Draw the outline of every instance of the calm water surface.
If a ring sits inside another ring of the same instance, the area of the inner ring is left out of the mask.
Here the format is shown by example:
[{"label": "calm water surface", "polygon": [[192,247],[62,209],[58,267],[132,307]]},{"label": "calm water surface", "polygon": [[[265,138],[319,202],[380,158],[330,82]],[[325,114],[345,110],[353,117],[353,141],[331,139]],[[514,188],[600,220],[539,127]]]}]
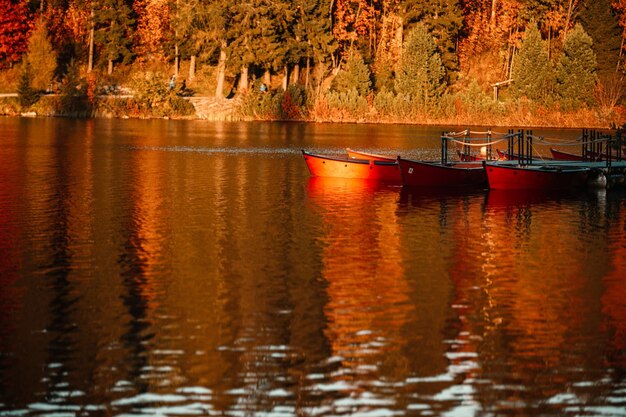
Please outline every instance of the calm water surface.
[{"label": "calm water surface", "polygon": [[[449,416],[626,416],[626,193],[593,191],[571,194],[508,193],[479,190],[460,192],[424,192],[351,180],[310,179],[299,149],[336,153],[346,147],[429,159],[438,155],[440,127],[237,123],[211,123],[199,121],[85,121],[0,118],[0,416],[187,416],[191,415],[272,416],[356,415],[370,417],[402,415]],[[535,133],[571,139],[578,131],[548,131]]]}]

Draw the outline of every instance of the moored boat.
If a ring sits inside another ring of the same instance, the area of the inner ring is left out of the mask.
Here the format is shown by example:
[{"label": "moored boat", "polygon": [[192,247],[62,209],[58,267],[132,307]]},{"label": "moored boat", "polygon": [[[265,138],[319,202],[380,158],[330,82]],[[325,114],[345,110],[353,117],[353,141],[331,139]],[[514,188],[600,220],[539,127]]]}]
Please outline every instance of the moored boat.
[{"label": "moored boat", "polygon": [[581,155],[578,155],[567,152],[560,151],[556,149],[552,148],[550,148],[550,153],[551,151],[552,156],[555,160],[576,161],[582,161],[583,159]]},{"label": "moored boat", "polygon": [[399,157],[398,161],[402,178],[402,182],[404,186],[413,187],[462,187],[486,185],[486,178],[485,171],[482,164],[470,163],[450,163],[444,164],[437,162],[418,161],[405,159]]},{"label": "moored boat", "polygon": [[353,150],[349,148],[346,148],[346,151],[350,159],[354,159],[373,160],[378,161],[391,162],[396,163],[396,157],[391,157],[377,154],[358,151]]},{"label": "moored boat", "polygon": [[585,186],[591,170],[587,167],[560,165],[516,165],[492,163],[485,163],[485,169],[490,189],[503,190],[550,190],[574,188]]},{"label": "moored boat", "polygon": [[312,176],[324,177],[347,178],[363,179],[390,182],[391,183],[401,183],[401,177],[399,167],[395,160],[385,161],[358,159],[344,158],[313,154],[302,150],[303,156],[310,172]]}]

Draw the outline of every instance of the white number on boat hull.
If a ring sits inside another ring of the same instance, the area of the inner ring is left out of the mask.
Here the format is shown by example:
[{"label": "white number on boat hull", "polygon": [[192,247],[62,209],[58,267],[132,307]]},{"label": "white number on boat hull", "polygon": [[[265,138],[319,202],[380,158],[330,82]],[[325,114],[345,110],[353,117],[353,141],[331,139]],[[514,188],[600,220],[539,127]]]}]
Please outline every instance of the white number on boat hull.
[{"label": "white number on boat hull", "polygon": [[411,167],[408,169],[408,173],[411,174],[413,173],[413,168]]}]

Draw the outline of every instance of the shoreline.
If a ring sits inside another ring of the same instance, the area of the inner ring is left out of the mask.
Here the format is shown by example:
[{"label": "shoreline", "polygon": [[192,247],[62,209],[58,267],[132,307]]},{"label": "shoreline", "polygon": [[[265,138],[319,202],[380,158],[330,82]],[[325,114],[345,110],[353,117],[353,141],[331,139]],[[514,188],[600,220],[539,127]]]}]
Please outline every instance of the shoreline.
[{"label": "shoreline", "polygon": [[[616,109],[609,115],[601,117],[596,109],[583,109],[573,112],[565,112],[540,108],[534,111],[527,108],[522,111],[504,115],[476,114],[477,115],[464,114],[440,117],[422,114],[410,118],[388,116],[377,114],[375,109],[370,108],[365,114],[356,116],[338,111],[336,116],[324,117],[313,114],[307,117],[287,118],[257,117],[241,114],[241,99],[220,99],[204,96],[183,97],[194,107],[194,114],[161,116],[153,114],[152,110],[130,111],[122,106],[122,100],[126,101],[133,98],[126,96],[99,96],[94,109],[63,113],[56,112],[50,102],[25,111],[19,111],[18,106],[10,101],[16,100],[16,94],[0,94],[0,117],[20,117],[31,118],[54,117],[84,119],[127,119],[200,120],[222,122],[277,122],[353,124],[404,125],[429,126],[490,126],[497,127],[575,129],[585,128],[610,129],[614,126],[621,126],[626,115],[622,109]],[[55,98],[51,95],[47,95],[39,102],[45,102],[47,97]]]}]

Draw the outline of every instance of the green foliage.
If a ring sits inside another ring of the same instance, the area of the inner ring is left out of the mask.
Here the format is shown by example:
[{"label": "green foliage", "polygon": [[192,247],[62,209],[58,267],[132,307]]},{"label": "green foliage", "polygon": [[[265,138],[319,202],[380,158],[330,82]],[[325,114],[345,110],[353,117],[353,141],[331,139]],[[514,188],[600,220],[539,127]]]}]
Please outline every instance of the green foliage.
[{"label": "green foliage", "polygon": [[445,77],[445,70],[434,40],[424,25],[418,24],[408,35],[403,50],[400,65],[396,75],[395,88],[398,94],[407,95],[413,104],[427,111],[431,111],[436,105],[436,101],[442,95],[446,88]]},{"label": "green foliage", "polygon": [[67,72],[62,82],[60,91],[59,104],[57,111],[61,114],[65,114],[75,116],[86,116],[90,115],[91,109],[87,97],[87,90],[85,81],[81,79],[78,64],[73,60],[68,64]]},{"label": "green foliage", "polygon": [[597,58],[598,68],[598,75],[601,77],[610,77],[616,70],[621,47],[622,37],[623,31],[619,24],[619,18],[613,13],[611,5],[612,0],[595,0],[581,2],[578,14],[579,20],[586,32],[593,40],[593,48]]},{"label": "green foliage", "polygon": [[120,60],[125,63],[129,63],[133,55],[131,50],[132,44],[132,37],[130,31],[134,25],[134,21],[131,17],[131,10],[124,0],[97,0],[94,4],[94,13],[96,28],[95,41],[101,49],[101,56],[106,60],[115,61]]},{"label": "green foliage", "polygon": [[414,113],[412,104],[410,100],[407,96],[399,95],[394,94],[391,90],[383,89],[375,95],[373,103],[377,113],[381,116],[400,118],[410,117]]},{"label": "green foliage", "polygon": [[350,116],[356,117],[363,116],[368,110],[368,106],[367,99],[360,95],[356,89],[351,89],[353,90],[339,92],[335,91],[330,91],[325,94],[326,101],[331,109]]},{"label": "green foliage", "polygon": [[307,98],[306,92],[302,86],[292,85],[285,91],[280,90],[272,92],[260,92],[258,88],[253,89],[243,96],[243,100],[238,110],[239,115],[245,118],[253,118],[263,120],[298,120],[302,118],[306,115]]},{"label": "green foliage", "polygon": [[135,101],[141,111],[147,112],[152,115],[158,117],[185,116],[193,114],[196,110],[191,103],[181,97],[177,96],[177,91],[168,89],[169,82],[167,77],[163,73],[148,72],[135,75],[131,83]]},{"label": "green foliage", "polygon": [[447,76],[450,77],[450,81],[454,81],[459,68],[458,56],[456,51],[461,31],[463,27],[463,15],[458,0],[440,0],[434,1],[412,0],[403,0],[404,20],[409,27],[416,22],[423,24],[434,38],[441,56],[442,63],[446,69]]},{"label": "green foliage", "polygon": [[597,79],[596,70],[597,64],[595,54],[592,47],[593,40],[584,30],[581,25],[577,24],[573,31],[568,34],[565,40],[563,53],[557,67],[557,90],[560,96],[561,104],[564,109],[575,108],[579,106],[583,103],[587,104],[591,104]]},{"label": "green foliage", "polygon": [[511,92],[515,98],[527,97],[528,99],[539,102],[545,103],[551,98],[551,94],[554,84],[554,75],[552,67],[549,61],[548,53],[536,24],[527,27],[520,50],[513,63]]},{"label": "green foliage", "polygon": [[360,53],[354,48],[348,50],[346,63],[333,80],[332,90],[338,92],[347,92],[355,88],[361,96],[367,96],[371,87],[370,72],[369,68],[365,63]]},{"label": "green foliage", "polygon": [[52,46],[46,26],[46,22],[42,19],[39,19],[36,24],[28,43],[28,48],[26,60],[32,68],[33,72],[32,85],[34,89],[41,90],[47,90],[53,78],[57,65],[57,55]]},{"label": "green foliage", "polygon": [[22,108],[28,108],[38,101],[39,97],[39,93],[34,89],[32,87],[32,69],[29,63],[25,62],[23,66],[22,71],[20,75],[18,87],[17,91],[19,100],[19,103]]}]

